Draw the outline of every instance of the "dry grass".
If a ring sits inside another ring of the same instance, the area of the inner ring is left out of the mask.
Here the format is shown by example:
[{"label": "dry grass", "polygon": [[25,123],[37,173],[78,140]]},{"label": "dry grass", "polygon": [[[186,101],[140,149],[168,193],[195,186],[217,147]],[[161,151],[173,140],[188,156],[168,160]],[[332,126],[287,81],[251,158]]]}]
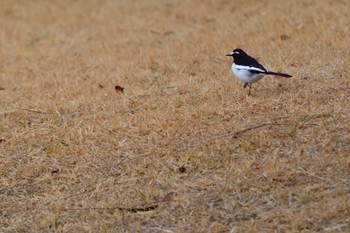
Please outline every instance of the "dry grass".
[{"label": "dry grass", "polygon": [[[349,1],[227,1],[26,1],[2,0],[0,11],[0,120],[0,232],[293,232],[350,232],[350,76],[350,27]],[[294,74],[293,79],[276,79],[268,77],[253,86],[251,98],[230,72],[230,59],[223,55],[237,47],[243,48],[272,70]],[[124,87],[124,93],[114,91],[115,84]]]}]

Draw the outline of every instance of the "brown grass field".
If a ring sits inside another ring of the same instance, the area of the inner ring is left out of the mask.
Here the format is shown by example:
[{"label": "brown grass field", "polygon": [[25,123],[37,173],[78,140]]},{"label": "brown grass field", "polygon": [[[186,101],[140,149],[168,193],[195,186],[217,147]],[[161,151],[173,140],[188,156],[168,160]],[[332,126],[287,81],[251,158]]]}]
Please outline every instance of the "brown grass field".
[{"label": "brown grass field", "polygon": [[[350,232],[350,2],[328,0],[264,1],[194,0],[169,1],[144,0],[56,1],[2,0],[0,12],[0,232],[299,232]],[[251,97],[231,72],[231,58],[223,56],[239,46],[271,70],[293,74],[291,79],[268,77],[253,85]]]}]

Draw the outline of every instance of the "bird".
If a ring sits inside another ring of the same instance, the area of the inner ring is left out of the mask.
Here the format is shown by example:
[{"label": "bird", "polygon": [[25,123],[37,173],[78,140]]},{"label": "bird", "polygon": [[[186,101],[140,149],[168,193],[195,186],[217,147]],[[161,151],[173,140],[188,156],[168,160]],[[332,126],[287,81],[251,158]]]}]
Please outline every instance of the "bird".
[{"label": "bird", "polygon": [[244,82],[244,88],[249,87],[248,96],[250,96],[250,92],[252,84],[262,79],[265,75],[269,75],[280,76],[289,78],[293,76],[285,73],[280,73],[269,71],[254,58],[250,56],[240,48],[236,48],[231,52],[225,55],[233,57],[233,62],[231,68],[234,74],[240,81]]}]

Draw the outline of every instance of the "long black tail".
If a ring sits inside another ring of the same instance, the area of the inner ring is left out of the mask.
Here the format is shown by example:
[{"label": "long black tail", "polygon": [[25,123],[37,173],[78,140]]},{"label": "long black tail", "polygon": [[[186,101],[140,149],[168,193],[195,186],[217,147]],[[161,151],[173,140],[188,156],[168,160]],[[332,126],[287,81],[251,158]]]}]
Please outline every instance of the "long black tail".
[{"label": "long black tail", "polygon": [[291,75],[283,73],[279,73],[268,71],[266,72],[265,73],[265,74],[270,75],[280,76],[288,78],[293,77]]}]

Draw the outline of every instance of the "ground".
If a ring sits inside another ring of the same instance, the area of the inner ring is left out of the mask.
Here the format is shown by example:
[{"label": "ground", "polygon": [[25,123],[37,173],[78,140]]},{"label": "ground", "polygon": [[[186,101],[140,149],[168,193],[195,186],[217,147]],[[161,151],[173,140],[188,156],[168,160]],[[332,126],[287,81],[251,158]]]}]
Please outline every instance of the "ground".
[{"label": "ground", "polygon": [[[349,1],[314,0],[280,1],[179,0],[173,1],[148,0],[52,1],[2,0],[0,13],[0,232],[350,232],[350,30]],[[253,85],[251,97],[231,72],[231,58],[223,56],[236,48],[241,48],[256,58],[268,69],[293,75],[291,79],[268,77]]]}]

